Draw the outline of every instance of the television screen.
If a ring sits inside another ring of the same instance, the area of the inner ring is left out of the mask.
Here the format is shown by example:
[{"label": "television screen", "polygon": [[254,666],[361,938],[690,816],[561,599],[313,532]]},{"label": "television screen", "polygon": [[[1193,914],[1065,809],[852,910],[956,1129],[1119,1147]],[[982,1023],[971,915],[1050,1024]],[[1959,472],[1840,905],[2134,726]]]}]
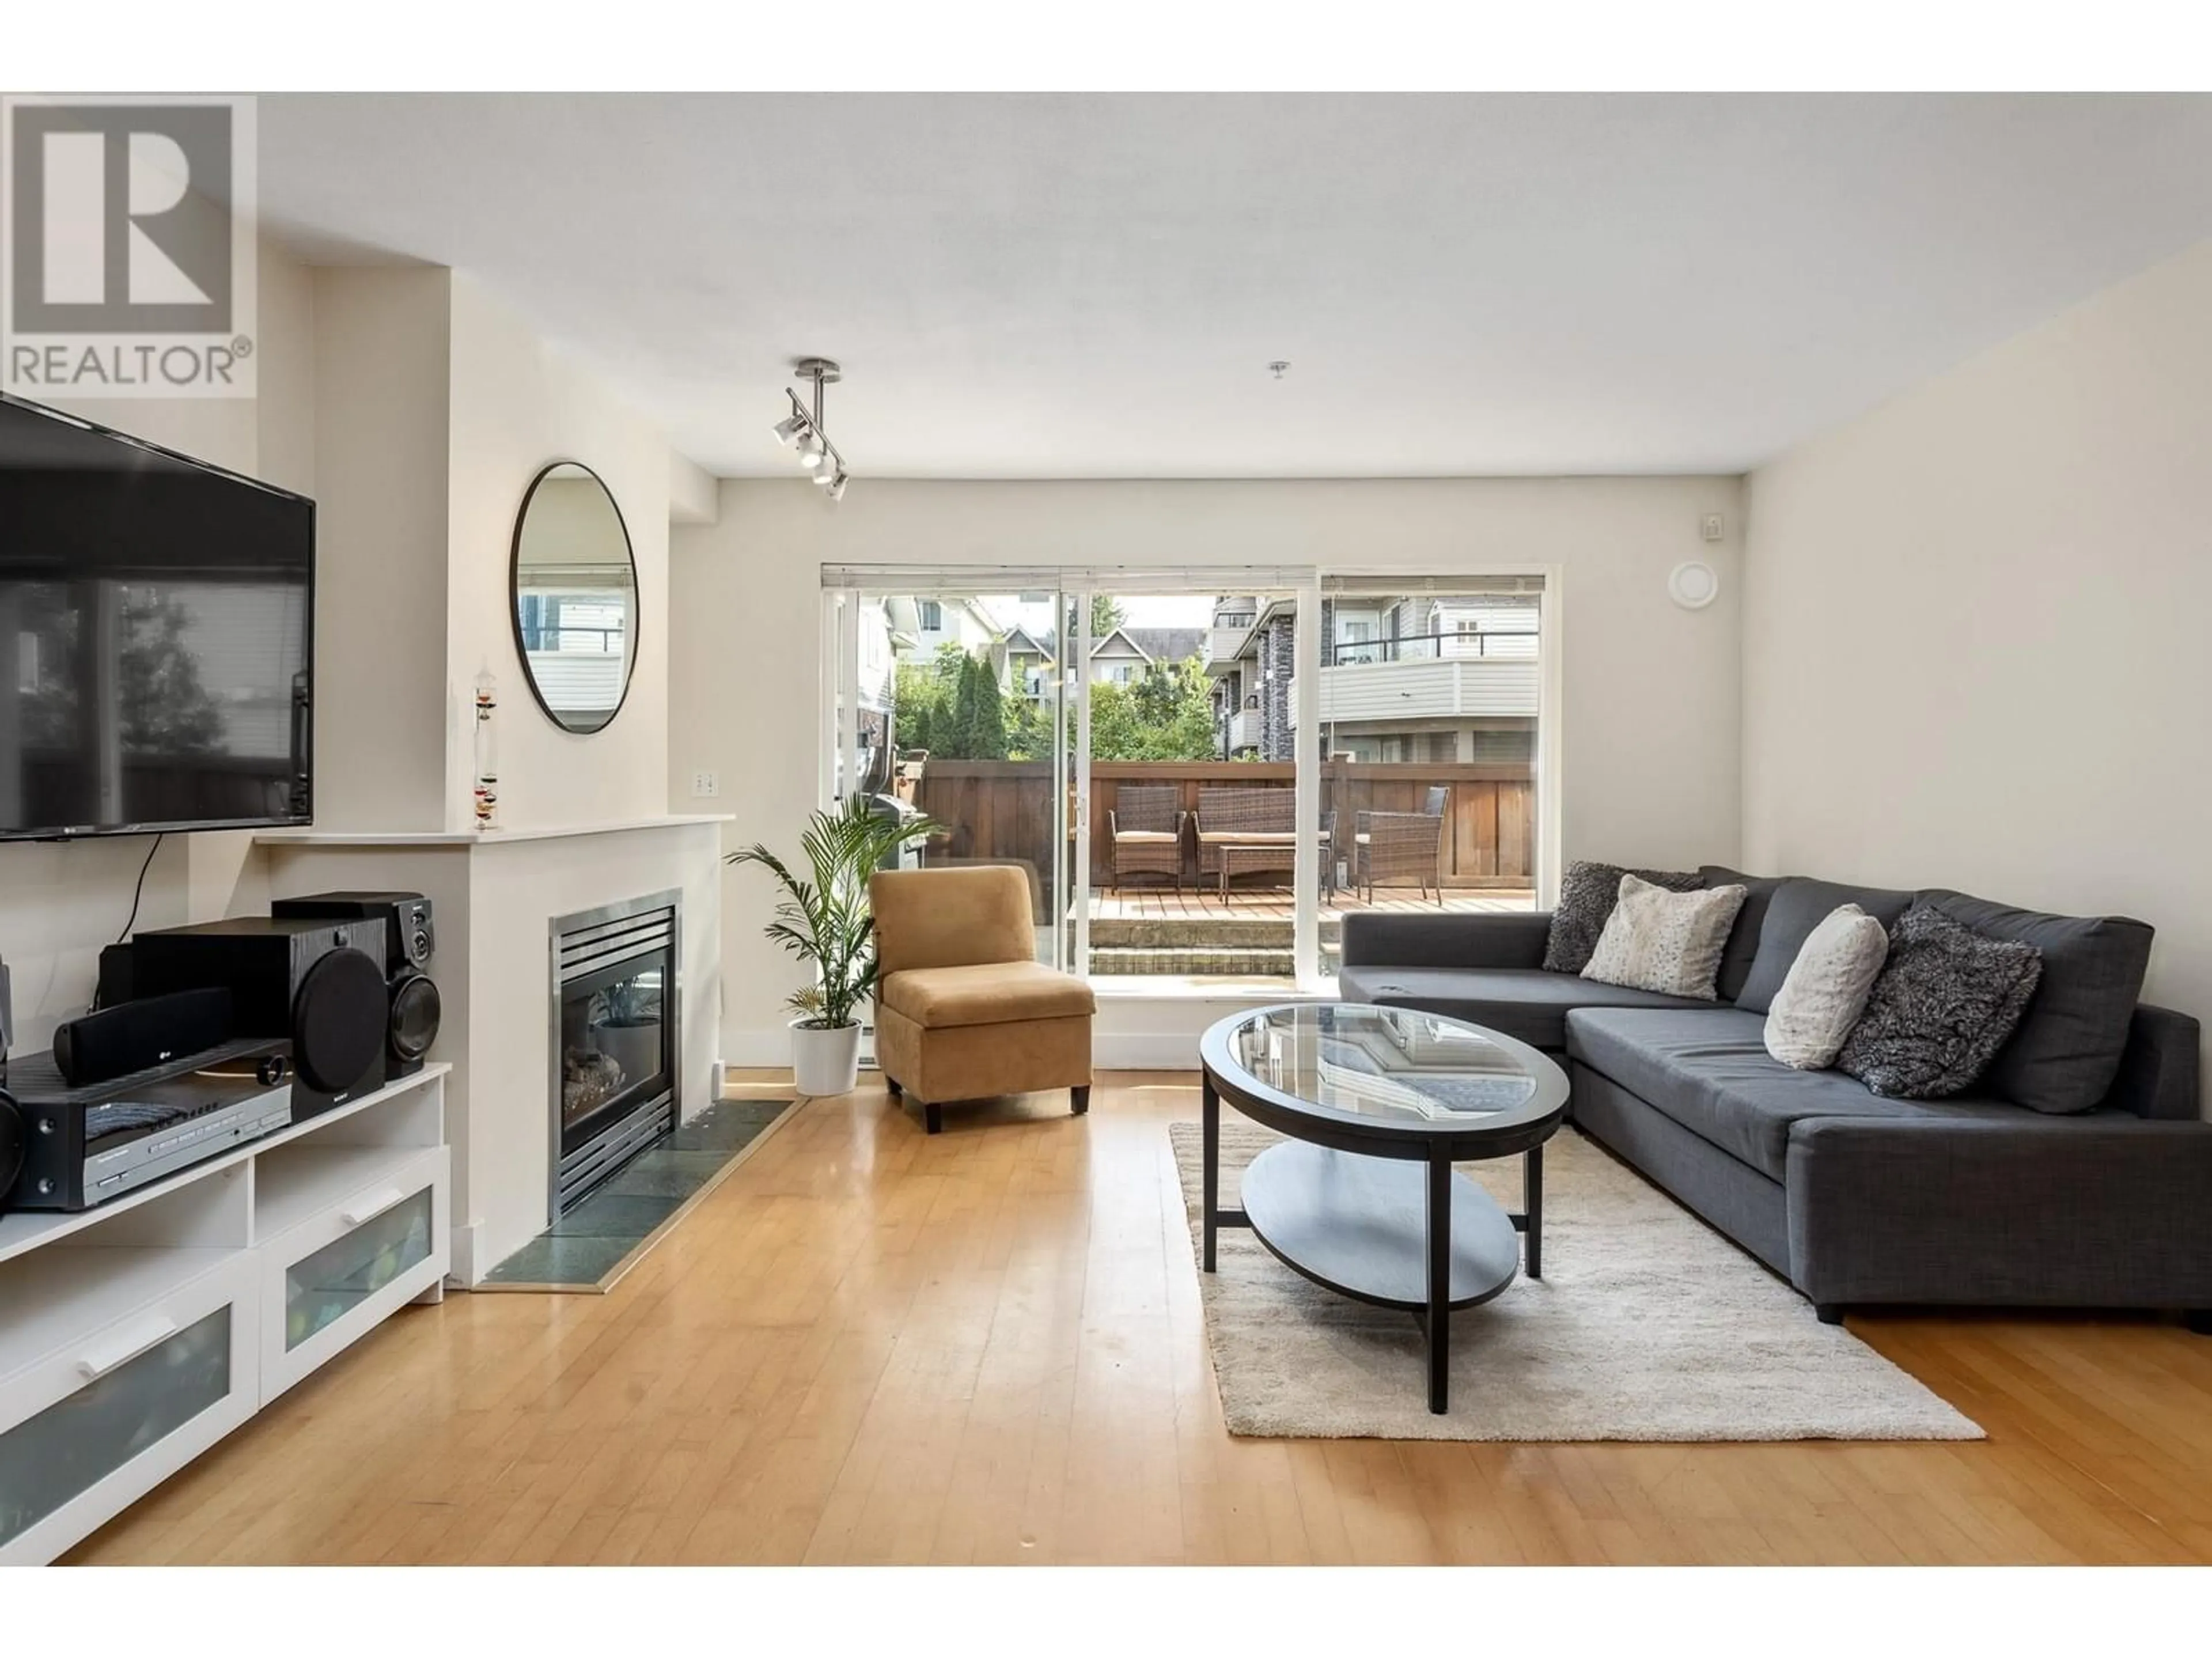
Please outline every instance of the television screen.
[{"label": "television screen", "polygon": [[308,823],[311,817],[311,717],[314,508],[311,501],[18,400],[0,398],[0,838],[45,837]]}]

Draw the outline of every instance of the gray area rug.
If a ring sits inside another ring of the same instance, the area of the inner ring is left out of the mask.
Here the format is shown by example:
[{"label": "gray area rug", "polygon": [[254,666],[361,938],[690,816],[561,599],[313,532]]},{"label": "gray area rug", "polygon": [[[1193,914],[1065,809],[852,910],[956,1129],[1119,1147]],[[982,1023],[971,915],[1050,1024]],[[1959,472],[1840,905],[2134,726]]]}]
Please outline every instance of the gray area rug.
[{"label": "gray area rug", "polygon": [[[1547,1146],[1543,1281],[1520,1279],[1491,1303],[1453,1315],[1449,1414],[1426,1411],[1423,1340],[1413,1316],[1352,1301],[1314,1285],[1280,1263],[1245,1229],[1218,1233],[1216,1274],[1199,1273],[1209,1344],[1227,1428],[1240,1436],[1556,1442],[1981,1439],[1979,1427],[1842,1328],[1820,1325],[1809,1304],[1763,1267],[1571,1129]],[[1224,1121],[1220,1202],[1234,1208],[1243,1167],[1279,1137],[1254,1125]],[[1195,1259],[1200,1224],[1200,1127],[1193,1122],[1170,1125]],[[1520,1207],[1520,1159],[1462,1166],[1509,1210]]]}]

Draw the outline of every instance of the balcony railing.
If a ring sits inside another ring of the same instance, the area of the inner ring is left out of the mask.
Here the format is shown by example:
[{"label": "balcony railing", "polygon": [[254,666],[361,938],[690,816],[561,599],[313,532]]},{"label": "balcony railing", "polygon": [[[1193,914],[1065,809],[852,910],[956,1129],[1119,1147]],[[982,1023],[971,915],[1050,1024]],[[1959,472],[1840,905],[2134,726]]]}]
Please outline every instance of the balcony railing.
[{"label": "balcony railing", "polygon": [[[1361,811],[1420,811],[1434,786],[1448,787],[1440,866],[1444,888],[1526,888],[1534,885],[1536,787],[1528,765],[1455,763],[1374,763],[1329,762],[1322,765],[1322,807],[1336,814],[1339,858],[1348,857],[1354,816]],[[980,860],[1024,863],[1049,888],[1054,835],[1073,833],[1073,802],[1054,814],[1051,765],[1042,762],[943,761],[933,758],[923,767],[914,804],[949,828],[927,850],[928,862]],[[1174,785],[1186,812],[1197,810],[1200,789],[1218,787],[1295,788],[1296,766],[1289,762],[1094,762],[1091,808],[1091,880],[1102,889],[1113,877],[1112,813],[1121,787]],[[1195,847],[1186,830],[1184,887],[1200,886]]]},{"label": "balcony railing", "polygon": [[1534,629],[1502,629],[1475,632],[1433,633],[1389,639],[1343,641],[1334,646],[1326,666],[1434,660],[1457,658],[1534,658],[1537,653],[1539,635]]},{"label": "balcony railing", "polygon": [[[1539,711],[1540,665],[1534,656],[1466,657],[1347,663],[1322,670],[1319,713],[1322,720],[1374,722],[1473,718],[1534,718]],[[1295,682],[1291,688],[1291,709],[1297,709]]]}]

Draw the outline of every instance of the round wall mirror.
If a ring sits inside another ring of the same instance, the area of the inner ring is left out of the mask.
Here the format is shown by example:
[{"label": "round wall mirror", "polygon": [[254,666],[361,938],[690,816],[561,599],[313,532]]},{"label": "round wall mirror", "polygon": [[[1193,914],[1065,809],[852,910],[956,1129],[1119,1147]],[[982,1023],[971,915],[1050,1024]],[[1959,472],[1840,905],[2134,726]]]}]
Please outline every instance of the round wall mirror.
[{"label": "round wall mirror", "polygon": [[596,732],[610,724],[624,701],[635,656],[639,611],[635,567],[627,528],[611,494],[596,473],[580,463],[562,461],[543,468],[526,491],[516,523],[512,554],[511,596],[517,648],[535,698],[549,717],[568,732]]}]

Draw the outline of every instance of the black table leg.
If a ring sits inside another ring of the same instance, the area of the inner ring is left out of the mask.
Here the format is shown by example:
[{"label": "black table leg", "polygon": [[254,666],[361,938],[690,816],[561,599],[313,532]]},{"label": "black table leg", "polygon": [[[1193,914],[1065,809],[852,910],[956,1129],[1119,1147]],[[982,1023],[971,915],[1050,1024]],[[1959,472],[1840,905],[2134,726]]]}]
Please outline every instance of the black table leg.
[{"label": "black table leg", "polygon": [[1202,1075],[1202,1270],[1210,1273],[1216,1270],[1217,1199],[1220,1109],[1219,1098],[1210,1075]]},{"label": "black table leg", "polygon": [[1429,1380],[1429,1405],[1432,1414],[1446,1413],[1451,1256],[1450,1231],[1453,1168],[1449,1159],[1439,1153],[1432,1154],[1428,1162],[1426,1212],[1427,1268],[1425,1323]]},{"label": "black table leg", "polygon": [[1526,1216],[1526,1273],[1531,1279],[1541,1279],[1540,1242],[1542,1191],[1542,1149],[1540,1146],[1528,1150],[1524,1159],[1524,1202]]}]

